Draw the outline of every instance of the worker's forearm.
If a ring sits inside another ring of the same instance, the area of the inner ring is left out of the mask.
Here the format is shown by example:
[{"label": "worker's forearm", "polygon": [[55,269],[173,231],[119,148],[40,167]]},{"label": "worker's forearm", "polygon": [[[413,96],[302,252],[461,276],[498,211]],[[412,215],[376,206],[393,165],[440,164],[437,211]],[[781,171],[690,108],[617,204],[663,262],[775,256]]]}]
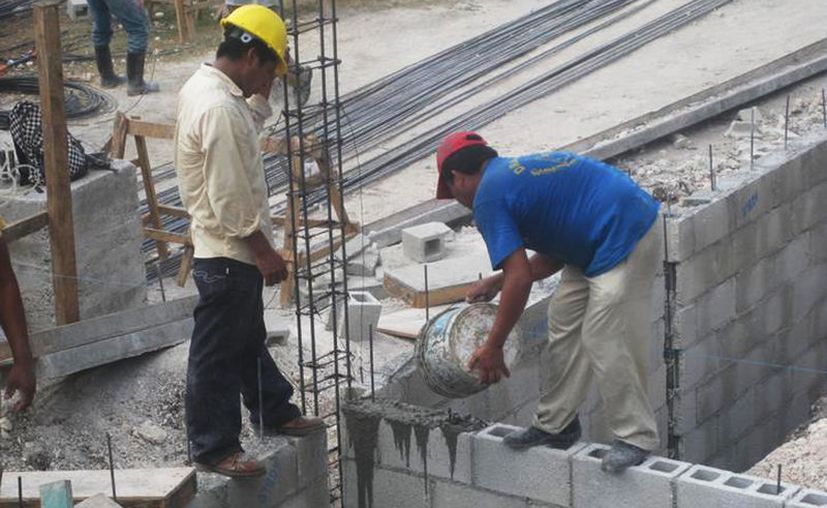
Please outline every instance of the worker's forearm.
[{"label": "worker's forearm", "polygon": [[564,264],[546,255],[535,253],[529,260],[529,264],[531,268],[532,277],[533,281],[541,280],[551,276],[563,268]]},{"label": "worker's forearm", "polygon": [[527,276],[525,277],[515,277],[505,278],[496,318],[488,339],[488,344],[493,347],[502,348],[509,334],[521,316],[529,297],[532,284],[532,280]]},{"label": "worker's forearm", "polygon": [[12,352],[15,364],[30,364],[34,361],[29,344],[25,315],[16,279],[0,281],[0,322]]},{"label": "worker's forearm", "polygon": [[252,235],[242,238],[251,249],[256,257],[266,255],[272,248],[272,247],[262,231],[260,229],[255,231]]}]

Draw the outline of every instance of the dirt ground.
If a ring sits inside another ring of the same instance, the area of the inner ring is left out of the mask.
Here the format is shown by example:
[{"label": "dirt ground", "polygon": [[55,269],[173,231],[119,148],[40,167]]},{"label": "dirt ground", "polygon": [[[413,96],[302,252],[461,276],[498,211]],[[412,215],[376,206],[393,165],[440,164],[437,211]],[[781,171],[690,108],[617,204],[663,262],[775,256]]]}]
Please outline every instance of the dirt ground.
[{"label": "dirt ground", "polygon": [[[480,130],[506,156],[562,146],[656,109],[822,39],[827,20],[827,4],[819,0],[736,0],[721,9],[558,92],[503,117]],[[116,467],[179,465],[187,457],[183,424],[183,380],[186,362],[186,344],[166,351],[90,371],[42,389],[32,410],[12,420],[13,427],[0,442],[0,459],[9,469],[60,469],[97,468],[106,466],[106,432],[112,435]],[[354,0],[342,3],[339,46],[342,57],[342,92],[346,93],[445,48],[548,3],[542,0],[380,1]],[[661,199],[682,196],[708,185],[708,144],[715,146],[715,167],[721,175],[747,162],[743,138],[725,137],[732,115],[616,162]],[[170,10],[154,20],[153,47],[158,50],[148,67],[150,77],[159,81],[163,91],[140,98],[127,98],[123,88],[111,92],[118,109],[153,121],[174,122],[177,90],[201,62],[209,60],[220,35],[207,15],[201,21],[198,40],[182,48],[177,43]],[[660,0],[630,18],[573,46],[551,59],[448,111],[435,119],[377,147],[362,147],[359,158],[348,162],[348,169],[358,171],[360,161],[410,140],[436,124],[484,102],[529,79],[688,1]],[[355,220],[365,224],[434,196],[436,166],[430,158],[348,196],[345,204]],[[758,154],[778,146],[783,126],[783,103],[788,92],[794,95],[790,130],[795,136],[817,127],[823,76],[760,103]],[[102,146],[111,132],[112,111],[94,118],[70,123],[70,131],[92,149]],[[412,347],[409,340],[380,337],[376,344],[379,369]],[[89,55],[87,23],[63,22],[70,30],[64,38],[68,52]],[[270,349],[277,360],[294,381],[298,380],[296,332],[287,344]],[[67,65],[66,74],[94,82],[94,71],[89,61]],[[272,318],[294,323],[294,313],[275,308],[276,294],[264,293]],[[26,38],[25,19],[16,25],[19,31],[0,34],[0,49]],[[153,164],[171,161],[171,145],[153,142],[151,146]],[[366,360],[362,347],[355,347],[355,366],[364,368]],[[122,51],[125,38],[117,30],[115,51]],[[159,299],[159,287],[152,287],[152,299]],[[254,439],[245,425],[243,440]],[[0,96],[0,110],[11,100]],[[313,41],[308,41],[304,51],[314,51]],[[329,337],[323,347],[332,348]]]}]

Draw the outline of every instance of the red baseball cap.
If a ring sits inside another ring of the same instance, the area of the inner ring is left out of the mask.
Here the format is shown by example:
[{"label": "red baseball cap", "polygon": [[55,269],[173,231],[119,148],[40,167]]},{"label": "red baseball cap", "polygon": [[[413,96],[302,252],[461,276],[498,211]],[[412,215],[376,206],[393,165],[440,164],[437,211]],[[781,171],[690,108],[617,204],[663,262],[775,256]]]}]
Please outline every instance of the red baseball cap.
[{"label": "red baseball cap", "polygon": [[478,134],[472,131],[464,131],[450,134],[442,142],[437,151],[438,180],[436,197],[439,199],[450,199],[454,197],[448,185],[442,177],[443,163],[452,155],[467,147],[480,145],[487,146],[487,142]]}]

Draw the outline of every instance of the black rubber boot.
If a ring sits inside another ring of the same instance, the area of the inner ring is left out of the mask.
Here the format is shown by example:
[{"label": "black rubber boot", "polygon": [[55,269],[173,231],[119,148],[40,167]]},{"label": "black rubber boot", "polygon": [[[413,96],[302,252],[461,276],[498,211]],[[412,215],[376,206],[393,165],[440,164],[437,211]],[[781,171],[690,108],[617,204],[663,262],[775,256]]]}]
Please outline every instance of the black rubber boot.
[{"label": "black rubber boot", "polygon": [[559,433],[549,433],[535,427],[529,427],[523,430],[514,432],[504,437],[503,442],[509,447],[516,450],[526,449],[531,447],[544,445],[560,449],[567,449],[577,442],[582,435],[582,431],[578,416]]},{"label": "black rubber boot", "polygon": [[127,92],[128,96],[133,96],[160,91],[157,82],[144,80],[144,68],[146,52],[127,53],[127,65],[128,87]]},{"label": "black rubber boot", "polygon": [[114,71],[112,58],[109,46],[96,46],[94,49],[97,68],[101,77],[101,86],[104,88],[114,88],[126,82],[126,79],[122,76],[117,75]]}]

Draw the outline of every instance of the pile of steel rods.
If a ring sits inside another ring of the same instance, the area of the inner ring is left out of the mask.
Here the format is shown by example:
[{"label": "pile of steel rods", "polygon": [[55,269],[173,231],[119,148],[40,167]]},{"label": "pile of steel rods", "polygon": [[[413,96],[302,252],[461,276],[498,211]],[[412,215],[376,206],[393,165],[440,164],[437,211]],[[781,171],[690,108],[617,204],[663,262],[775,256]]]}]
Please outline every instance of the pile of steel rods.
[{"label": "pile of steel rods", "polygon": [[[366,139],[372,143],[395,136],[402,130],[427,119],[508,77],[508,71],[493,76],[491,64],[497,68],[524,55],[548,41],[546,31],[552,31],[555,37],[593,21],[631,3],[623,0],[585,1],[566,0],[557,2],[541,10],[497,28],[364,87],[342,99],[346,122],[343,137],[348,136],[347,149],[354,149]],[[350,171],[344,177],[344,188],[352,190],[390,175],[433,153],[440,140],[450,132],[462,129],[478,129],[510,112],[547,95],[627,55],[652,41],[705,15],[732,0],[695,0],[613,40],[574,58],[500,96],[418,136],[416,140],[394,148],[361,164],[357,171]],[[520,64],[518,68],[522,70],[631,14],[627,11]],[[286,182],[286,162],[283,157],[265,157],[265,169],[271,196],[281,191]],[[509,38],[496,37],[503,32],[512,31],[512,35],[531,29],[544,42],[532,44],[522,37],[513,37],[520,49],[512,51],[498,46],[507,46]],[[170,188],[158,194],[162,202],[178,202],[177,189]],[[470,92],[451,95],[455,89],[487,75]],[[486,54],[479,49],[488,45],[493,38],[497,50]],[[163,226],[182,230],[187,225],[171,220]],[[324,191],[310,197],[313,203],[323,200]],[[277,213],[284,210],[284,202],[279,202],[273,208]],[[462,68],[460,72],[453,73],[451,63]],[[404,84],[418,91],[410,95]],[[150,250],[154,244],[147,242],[144,249]],[[451,54],[461,55],[457,61],[451,59]],[[419,101],[422,94],[427,95],[428,101]],[[475,65],[460,65],[471,60]],[[429,87],[418,88],[423,83]]]},{"label": "pile of steel rods", "polygon": [[[66,116],[70,119],[78,119],[94,115],[103,110],[111,109],[113,102],[110,96],[93,87],[82,83],[69,81],[64,83]],[[38,77],[7,77],[0,79],[0,93],[13,93],[29,95],[39,95]],[[0,130],[8,130],[8,111],[0,111]]]}]

